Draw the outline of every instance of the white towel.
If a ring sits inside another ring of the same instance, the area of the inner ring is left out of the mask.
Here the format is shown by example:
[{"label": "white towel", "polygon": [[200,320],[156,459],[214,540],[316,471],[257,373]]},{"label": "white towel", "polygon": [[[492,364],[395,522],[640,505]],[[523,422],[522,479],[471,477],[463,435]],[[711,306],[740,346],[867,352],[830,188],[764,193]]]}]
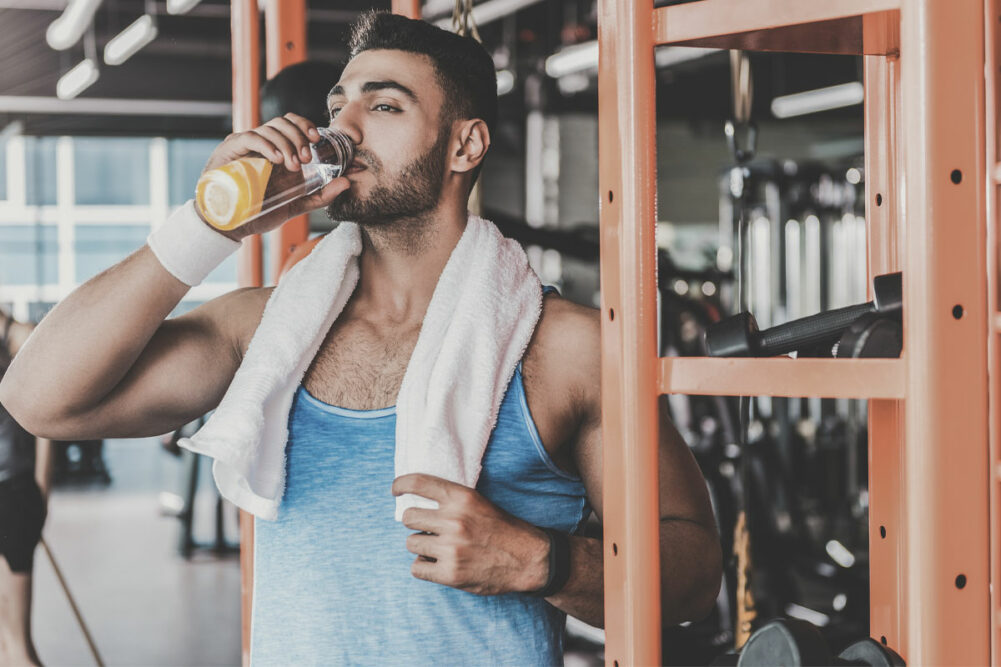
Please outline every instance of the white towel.
[{"label": "white towel", "polygon": [[[431,299],[397,399],[395,474],[427,473],[473,488],[478,480],[482,459],[507,387],[529,343],[541,313],[541,285],[518,242],[504,238],[492,223],[470,214],[466,228],[446,264]],[[360,229],[355,223],[343,223],[290,270],[271,295],[245,357],[216,411],[196,434],[179,442],[182,447],[214,458],[213,474],[221,495],[259,518],[274,520],[284,493],[288,420],[293,396],[327,333],[355,289],[359,277]],[[437,507],[433,500],[403,495],[396,500],[396,520],[408,506]]]}]

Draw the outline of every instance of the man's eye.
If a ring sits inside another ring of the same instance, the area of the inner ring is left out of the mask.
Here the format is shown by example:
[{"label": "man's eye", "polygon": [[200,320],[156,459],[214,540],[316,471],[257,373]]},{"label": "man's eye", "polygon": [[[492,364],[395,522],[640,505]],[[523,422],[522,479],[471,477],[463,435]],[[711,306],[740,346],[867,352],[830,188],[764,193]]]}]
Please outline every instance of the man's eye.
[{"label": "man's eye", "polygon": [[334,118],[338,114],[341,109],[342,108],[333,108],[329,110],[329,112],[330,118]]},{"label": "man's eye", "polygon": [[398,111],[398,109],[394,107],[387,104],[379,104],[374,107],[374,110],[379,110]]}]

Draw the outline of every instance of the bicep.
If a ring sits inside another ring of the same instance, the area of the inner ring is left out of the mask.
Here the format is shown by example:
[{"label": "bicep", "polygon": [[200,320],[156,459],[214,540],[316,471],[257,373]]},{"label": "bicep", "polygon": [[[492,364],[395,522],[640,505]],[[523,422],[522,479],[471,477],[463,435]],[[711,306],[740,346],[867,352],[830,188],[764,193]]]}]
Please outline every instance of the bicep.
[{"label": "bicep", "polygon": [[[694,457],[687,445],[670,420],[665,401],[659,400],[658,478],[660,518],[688,520],[713,529],[715,525],[705,483]],[[590,419],[583,424],[575,446],[574,456],[587,491],[589,500],[600,519],[603,499],[602,468],[603,463],[600,403],[596,408],[598,416]]]},{"label": "bicep", "polygon": [[240,322],[248,320],[247,306],[254,308],[251,295],[239,290],[215,299],[183,316],[163,322],[135,362],[115,388],[94,407],[59,424],[56,431],[41,434],[60,439],[69,437],[90,439],[153,436],[174,430],[215,408],[221,400],[241,362]]}]

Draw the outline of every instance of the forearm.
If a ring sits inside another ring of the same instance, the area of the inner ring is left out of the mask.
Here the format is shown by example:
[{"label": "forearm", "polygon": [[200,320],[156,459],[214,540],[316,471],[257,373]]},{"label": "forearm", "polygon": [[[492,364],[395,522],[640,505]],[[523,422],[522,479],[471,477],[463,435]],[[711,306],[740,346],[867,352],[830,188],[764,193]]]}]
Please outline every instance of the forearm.
[{"label": "forearm", "polygon": [[129,257],[82,285],[61,302],[42,320],[15,358],[0,384],[0,401],[20,419],[18,412],[30,411],[31,406],[44,406],[53,414],[83,410],[97,402],[113,389],[131,367],[160,325],[190,288],[165,270],[148,246],[144,246]]},{"label": "forearm", "polygon": [[[680,520],[666,520],[661,523],[660,546],[662,615],[666,623],[675,624],[690,620],[699,620],[708,614],[718,591],[721,579],[721,553],[715,531],[693,522]],[[571,576],[563,590],[547,600],[559,609],[596,627],[604,627],[603,553],[601,541],[593,538],[571,537]]]},{"label": "forearm", "polygon": [[715,529],[690,520],[674,519],[662,519],[660,528],[661,602],[663,623],[673,625],[688,621],[699,621],[711,611],[721,584],[722,570],[722,556],[719,540]]}]

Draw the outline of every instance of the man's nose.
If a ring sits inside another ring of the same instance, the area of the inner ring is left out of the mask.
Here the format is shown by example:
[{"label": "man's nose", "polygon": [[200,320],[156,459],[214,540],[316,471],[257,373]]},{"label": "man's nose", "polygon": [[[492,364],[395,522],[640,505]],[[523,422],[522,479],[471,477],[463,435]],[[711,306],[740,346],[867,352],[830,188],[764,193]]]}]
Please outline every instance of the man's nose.
[{"label": "man's nose", "polygon": [[361,145],[363,138],[363,134],[360,121],[360,109],[361,105],[349,103],[344,105],[332,120],[330,125],[331,129],[342,132],[349,137],[355,146]]}]

